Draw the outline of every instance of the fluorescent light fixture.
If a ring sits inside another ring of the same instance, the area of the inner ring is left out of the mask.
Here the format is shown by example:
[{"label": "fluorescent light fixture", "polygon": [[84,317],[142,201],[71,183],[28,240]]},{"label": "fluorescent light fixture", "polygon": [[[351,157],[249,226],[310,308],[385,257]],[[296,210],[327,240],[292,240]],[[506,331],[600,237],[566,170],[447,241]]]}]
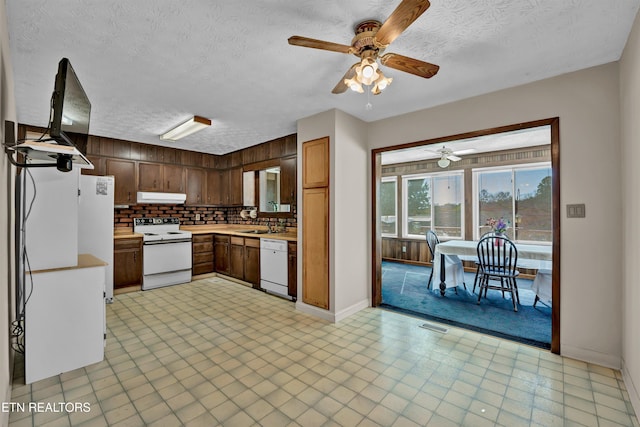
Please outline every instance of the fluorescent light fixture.
[{"label": "fluorescent light fixture", "polygon": [[205,128],[211,125],[211,120],[209,119],[198,116],[194,116],[194,117],[163,134],[160,137],[161,140],[175,141],[192,134]]}]

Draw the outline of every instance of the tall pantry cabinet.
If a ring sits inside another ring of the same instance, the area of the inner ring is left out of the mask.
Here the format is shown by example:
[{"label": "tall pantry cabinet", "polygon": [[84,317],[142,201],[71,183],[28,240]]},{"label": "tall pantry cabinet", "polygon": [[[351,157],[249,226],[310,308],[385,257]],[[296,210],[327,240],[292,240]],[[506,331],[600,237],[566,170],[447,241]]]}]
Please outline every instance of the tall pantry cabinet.
[{"label": "tall pantry cabinet", "polygon": [[302,197],[302,247],[303,251],[302,258],[303,279],[302,290],[302,299],[304,303],[325,309],[329,309],[330,294],[329,279],[329,170],[330,166],[329,147],[329,138],[325,137],[316,140],[308,141],[302,144]]}]

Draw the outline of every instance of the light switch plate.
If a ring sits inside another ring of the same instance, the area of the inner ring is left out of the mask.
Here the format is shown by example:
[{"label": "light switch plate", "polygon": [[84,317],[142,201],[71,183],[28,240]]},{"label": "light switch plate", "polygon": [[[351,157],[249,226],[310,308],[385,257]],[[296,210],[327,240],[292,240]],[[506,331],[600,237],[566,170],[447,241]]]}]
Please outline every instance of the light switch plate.
[{"label": "light switch plate", "polygon": [[586,215],[585,204],[568,204],[566,205],[567,213],[567,218],[585,218]]}]

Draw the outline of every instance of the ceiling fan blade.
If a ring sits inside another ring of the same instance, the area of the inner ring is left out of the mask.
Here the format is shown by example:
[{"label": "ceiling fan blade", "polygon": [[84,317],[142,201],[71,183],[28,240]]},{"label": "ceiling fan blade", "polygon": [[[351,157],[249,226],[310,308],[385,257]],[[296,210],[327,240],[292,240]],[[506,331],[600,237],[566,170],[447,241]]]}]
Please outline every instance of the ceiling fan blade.
[{"label": "ceiling fan blade", "polygon": [[425,78],[431,78],[437,73],[440,67],[437,65],[429,63],[412,58],[397,54],[392,53],[388,53],[380,57],[381,64],[395,69],[413,74]]},{"label": "ceiling fan blade", "polygon": [[431,5],[428,0],[403,0],[394,11],[387,19],[378,31],[375,36],[376,41],[380,44],[386,46],[392,42]]},{"label": "ceiling fan blade", "polygon": [[452,161],[460,161],[461,159],[462,158],[455,155],[451,154],[450,154],[446,156],[446,158]]},{"label": "ceiling fan blade", "polygon": [[343,93],[349,88],[344,82],[345,79],[350,79],[354,77],[356,73],[354,68],[360,64],[359,62],[351,66],[349,70],[348,70],[337,84],[332,91],[333,94],[339,94]]},{"label": "ceiling fan blade", "polygon": [[348,53],[352,53],[353,49],[351,46],[344,45],[336,43],[330,42],[299,36],[293,36],[288,39],[288,43],[291,45],[318,49],[350,54]]}]

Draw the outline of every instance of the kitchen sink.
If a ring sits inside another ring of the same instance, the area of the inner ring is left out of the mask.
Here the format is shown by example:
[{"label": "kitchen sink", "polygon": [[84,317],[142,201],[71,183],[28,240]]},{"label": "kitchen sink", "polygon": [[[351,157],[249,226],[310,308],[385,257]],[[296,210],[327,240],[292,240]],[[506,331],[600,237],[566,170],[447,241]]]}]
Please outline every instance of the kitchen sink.
[{"label": "kitchen sink", "polygon": [[268,234],[269,232],[268,230],[258,229],[255,229],[251,230],[238,230],[238,232],[250,234]]}]

